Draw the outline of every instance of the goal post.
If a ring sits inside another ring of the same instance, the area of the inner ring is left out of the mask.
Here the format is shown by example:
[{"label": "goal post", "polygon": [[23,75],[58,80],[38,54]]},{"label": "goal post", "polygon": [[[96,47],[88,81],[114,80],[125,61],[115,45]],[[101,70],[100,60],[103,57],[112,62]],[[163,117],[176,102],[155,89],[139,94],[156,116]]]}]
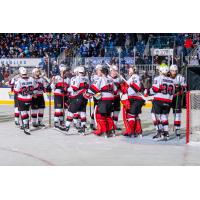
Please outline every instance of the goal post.
[{"label": "goal post", "polygon": [[186,143],[195,142],[200,142],[200,66],[198,66],[193,67],[188,67],[187,70],[187,79],[188,91],[186,94]]},{"label": "goal post", "polygon": [[186,118],[187,116],[186,123],[186,143],[193,142],[200,142],[200,90],[195,90],[187,92],[186,98],[187,104],[187,111]]}]

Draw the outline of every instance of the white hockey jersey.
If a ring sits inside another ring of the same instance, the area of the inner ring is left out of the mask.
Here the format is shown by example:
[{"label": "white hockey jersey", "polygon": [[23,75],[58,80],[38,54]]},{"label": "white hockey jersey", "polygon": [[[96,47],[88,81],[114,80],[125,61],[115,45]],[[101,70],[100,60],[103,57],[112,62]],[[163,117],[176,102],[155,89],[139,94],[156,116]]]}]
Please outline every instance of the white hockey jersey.
[{"label": "white hockey jersey", "polygon": [[89,81],[87,77],[85,76],[74,76],[76,77],[72,77],[70,84],[70,88],[68,90],[70,93],[70,98],[75,98],[79,95],[83,94],[89,87]]},{"label": "white hockey jersey", "polygon": [[43,96],[44,91],[45,93],[45,88],[48,88],[46,87],[50,84],[49,83],[45,78],[41,77],[37,78],[33,78],[35,81],[37,85],[37,90],[36,88],[37,94],[37,96]]},{"label": "white hockey jersey", "polygon": [[114,84],[113,80],[107,77],[100,77],[92,84],[91,85],[88,91],[88,93],[90,93],[94,94],[101,93],[101,100],[114,100],[114,94],[117,90],[116,86]]},{"label": "white hockey jersey", "polygon": [[154,95],[154,100],[157,100],[165,102],[172,102],[173,96],[175,92],[175,80],[169,77],[168,77],[161,75],[154,78],[153,86],[152,84],[152,89],[155,94]]},{"label": "white hockey jersey", "polygon": [[17,82],[20,78],[20,75],[17,75],[13,77],[9,82],[10,88],[11,86],[11,91],[14,92],[14,87]]},{"label": "white hockey jersey", "polygon": [[136,99],[144,99],[137,93],[141,91],[141,83],[139,75],[135,74],[133,74],[127,81],[128,86],[129,84],[128,93],[128,98],[131,99],[131,98]]},{"label": "white hockey jersey", "polygon": [[54,92],[54,96],[67,96],[68,94],[63,91],[67,91],[70,85],[70,79],[68,77],[63,79],[60,75],[58,75],[52,78],[52,82],[51,87]]},{"label": "white hockey jersey", "polygon": [[178,75],[174,78],[172,78],[175,82],[175,86],[181,86],[181,91],[177,93],[176,90],[174,96],[178,95],[178,96],[182,95],[185,90],[186,92],[187,86],[185,79],[181,74],[176,74]]},{"label": "white hockey jersey", "polygon": [[18,93],[18,100],[25,102],[31,102],[32,100],[33,94],[36,94],[37,85],[33,78],[32,77],[28,77],[26,78],[19,78],[14,87],[14,91],[17,95]]},{"label": "white hockey jersey", "polygon": [[98,75],[94,74],[95,75],[91,76],[91,83],[93,83],[99,79],[100,77]]},{"label": "white hockey jersey", "polygon": [[113,78],[114,77],[108,76],[111,80],[112,79],[115,85],[116,89],[114,96],[116,98],[118,98],[120,95],[120,85],[122,82],[121,78],[117,76]]}]

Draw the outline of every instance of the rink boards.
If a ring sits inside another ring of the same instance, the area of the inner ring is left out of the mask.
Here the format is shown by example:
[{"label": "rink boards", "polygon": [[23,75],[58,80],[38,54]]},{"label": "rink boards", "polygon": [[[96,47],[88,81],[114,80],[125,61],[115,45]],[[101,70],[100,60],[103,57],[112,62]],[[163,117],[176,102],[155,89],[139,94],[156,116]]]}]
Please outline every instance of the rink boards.
[{"label": "rink boards", "polygon": [[[0,105],[13,105],[14,103],[14,93],[10,91],[10,88],[0,88]],[[44,95],[45,101],[45,105],[49,107],[50,101],[52,106],[54,103],[54,99],[53,101],[54,97],[53,94],[45,93]],[[144,107],[151,108],[152,105],[151,102],[147,102],[144,106]],[[91,101],[88,101],[88,106],[93,106],[94,104],[93,100],[91,98]]]}]

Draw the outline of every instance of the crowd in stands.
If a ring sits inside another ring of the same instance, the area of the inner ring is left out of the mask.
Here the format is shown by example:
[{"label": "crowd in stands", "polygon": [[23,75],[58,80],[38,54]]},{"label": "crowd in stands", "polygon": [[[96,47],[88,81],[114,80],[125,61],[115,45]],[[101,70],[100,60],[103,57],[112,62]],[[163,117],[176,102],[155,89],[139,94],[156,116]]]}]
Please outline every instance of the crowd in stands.
[{"label": "crowd in stands", "polygon": [[192,48],[199,44],[200,40],[200,34],[147,34],[125,33],[127,34],[119,33],[79,33],[75,34],[65,33],[11,33],[7,34],[2,32],[0,35],[0,58],[28,58],[43,57],[47,54],[51,57],[57,58],[60,53],[65,50],[69,51],[69,55],[73,56],[88,57],[111,57],[118,56],[118,52],[116,47],[121,47],[121,57],[134,56],[134,51],[135,49],[136,62],[139,64],[151,64],[150,53],[145,52],[145,47],[150,37],[149,44],[150,46],[156,48],[174,48],[176,56],[186,55],[190,52]]},{"label": "crowd in stands", "polygon": [[[145,49],[149,44],[149,50],[151,47],[158,48],[174,48],[174,63],[178,65],[181,60],[187,62],[185,58],[191,51],[195,47],[200,44],[200,34],[187,34],[183,33],[175,34],[163,34],[155,33],[157,34],[121,33],[73,33],[75,34],[65,33],[0,33],[0,58],[40,58],[44,57],[48,54],[51,58],[57,58],[62,51],[66,52],[67,56],[76,57],[118,57],[119,52],[117,47],[120,47],[120,54],[121,58],[126,57],[135,57],[135,64],[151,64],[152,62],[150,51],[145,51]],[[1,67],[0,72],[0,79],[6,79],[8,72],[5,67]],[[200,49],[198,56],[191,61],[196,64],[200,64]],[[156,55],[153,62],[159,64],[160,60]]]}]

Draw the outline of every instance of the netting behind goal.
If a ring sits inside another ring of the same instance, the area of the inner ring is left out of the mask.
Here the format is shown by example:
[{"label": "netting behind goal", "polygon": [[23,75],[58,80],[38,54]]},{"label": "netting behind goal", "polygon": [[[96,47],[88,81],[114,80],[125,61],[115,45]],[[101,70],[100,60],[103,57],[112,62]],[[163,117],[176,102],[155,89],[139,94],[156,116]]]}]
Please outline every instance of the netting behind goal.
[{"label": "netting behind goal", "polygon": [[193,90],[195,91],[191,91],[187,92],[187,120],[186,137],[186,142],[200,142],[200,90]]}]

